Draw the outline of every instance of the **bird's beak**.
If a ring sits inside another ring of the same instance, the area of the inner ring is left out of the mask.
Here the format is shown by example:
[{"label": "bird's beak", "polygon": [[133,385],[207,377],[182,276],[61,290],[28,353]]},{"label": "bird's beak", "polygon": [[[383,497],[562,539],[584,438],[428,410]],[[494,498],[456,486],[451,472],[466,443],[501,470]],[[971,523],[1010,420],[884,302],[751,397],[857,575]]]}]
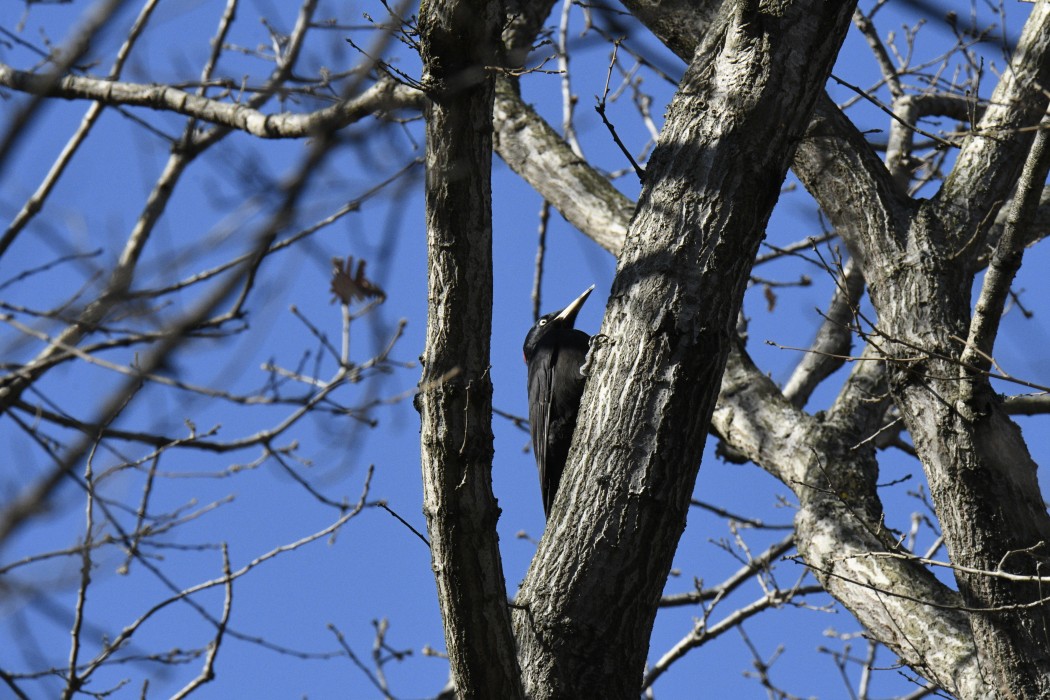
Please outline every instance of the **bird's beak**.
[{"label": "bird's beak", "polygon": [[595,287],[593,284],[558,314],[555,319],[559,321],[566,321],[571,328],[579,311],[582,307],[589,295]]}]

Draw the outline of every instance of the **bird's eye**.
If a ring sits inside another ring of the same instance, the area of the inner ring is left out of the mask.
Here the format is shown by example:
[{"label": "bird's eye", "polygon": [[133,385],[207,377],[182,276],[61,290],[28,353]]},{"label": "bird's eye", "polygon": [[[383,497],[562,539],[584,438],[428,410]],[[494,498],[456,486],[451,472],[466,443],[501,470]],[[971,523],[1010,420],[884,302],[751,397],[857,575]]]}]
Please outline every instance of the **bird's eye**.
[{"label": "bird's eye", "polygon": [[548,323],[547,319],[543,318],[538,321],[538,325],[540,326],[544,326]]}]

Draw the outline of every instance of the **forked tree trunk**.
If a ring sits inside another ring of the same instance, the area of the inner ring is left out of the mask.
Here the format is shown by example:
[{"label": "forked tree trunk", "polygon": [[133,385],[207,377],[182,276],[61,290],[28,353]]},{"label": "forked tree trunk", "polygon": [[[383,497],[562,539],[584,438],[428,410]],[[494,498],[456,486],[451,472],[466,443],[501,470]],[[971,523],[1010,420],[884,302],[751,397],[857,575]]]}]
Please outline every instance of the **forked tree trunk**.
[{"label": "forked tree trunk", "polygon": [[816,2],[727,3],[714,29],[707,34],[679,87],[645,177],[645,186],[623,251],[591,367],[571,456],[545,533],[518,597],[514,618],[527,694],[535,698],[637,698],[657,604],[681,533],[750,268],[792,156],[847,29],[853,4]]}]

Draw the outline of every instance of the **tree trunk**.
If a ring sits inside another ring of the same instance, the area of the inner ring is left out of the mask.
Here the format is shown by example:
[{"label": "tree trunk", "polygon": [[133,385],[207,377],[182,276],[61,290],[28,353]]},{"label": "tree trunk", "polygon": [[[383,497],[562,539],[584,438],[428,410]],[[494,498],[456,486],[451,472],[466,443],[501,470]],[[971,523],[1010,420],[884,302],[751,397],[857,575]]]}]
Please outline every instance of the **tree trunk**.
[{"label": "tree trunk", "polygon": [[425,67],[424,84],[430,98],[426,109],[426,208],[428,251],[428,317],[422,379],[416,405],[420,411],[424,500],[432,557],[453,678],[460,698],[521,698],[522,693],[496,531],[499,510],[491,489],[492,456],[490,354],[492,275],[491,171],[493,78],[487,67],[497,65],[500,7],[496,2],[426,1],[420,9],[421,50]]},{"label": "tree trunk", "polygon": [[970,292],[981,251],[995,212],[1009,196],[1031,143],[1033,130],[1048,107],[1044,87],[1050,79],[1050,2],[1034,7],[1009,70],[1005,72],[980,122],[965,142],[941,191],[933,199],[916,202],[903,199],[882,173],[881,184],[860,181],[878,169],[836,156],[829,139],[821,139],[823,126],[816,123],[800,156],[810,166],[799,171],[808,187],[839,187],[840,196],[821,198],[827,212],[862,262],[878,320],[869,341],[889,362],[889,387],[925,469],[970,623],[983,672],[1005,698],[1040,698],[1050,696],[1050,612],[1036,583],[1010,580],[1010,575],[1046,575],[1050,520],[1039,495],[1035,466],[1015,424],[1008,418],[986,376],[960,363],[971,328]]},{"label": "tree trunk", "polygon": [[637,698],[655,611],[684,524],[714,404],[751,265],[793,153],[848,26],[853,4],[813,2],[726,4],[682,80],[645,177],[645,187],[620,260],[606,316],[591,359],[591,373],[570,458],[546,531],[519,595],[514,618],[527,693],[534,698],[576,697]]}]

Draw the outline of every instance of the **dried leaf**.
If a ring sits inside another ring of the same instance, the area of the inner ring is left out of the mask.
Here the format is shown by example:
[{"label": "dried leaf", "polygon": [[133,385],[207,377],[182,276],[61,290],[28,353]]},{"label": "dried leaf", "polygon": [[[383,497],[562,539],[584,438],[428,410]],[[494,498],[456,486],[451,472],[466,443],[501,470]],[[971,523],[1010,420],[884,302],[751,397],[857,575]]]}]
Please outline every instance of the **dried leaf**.
[{"label": "dried leaf", "polygon": [[338,257],[333,258],[333,269],[331,285],[331,291],[334,295],[332,301],[338,300],[342,305],[349,305],[356,300],[363,300],[369,298],[377,298],[381,302],[386,300],[386,293],[365,276],[366,261],[362,260],[358,261],[356,272],[352,273],[353,265],[353,256],[349,256],[344,260]]}]

